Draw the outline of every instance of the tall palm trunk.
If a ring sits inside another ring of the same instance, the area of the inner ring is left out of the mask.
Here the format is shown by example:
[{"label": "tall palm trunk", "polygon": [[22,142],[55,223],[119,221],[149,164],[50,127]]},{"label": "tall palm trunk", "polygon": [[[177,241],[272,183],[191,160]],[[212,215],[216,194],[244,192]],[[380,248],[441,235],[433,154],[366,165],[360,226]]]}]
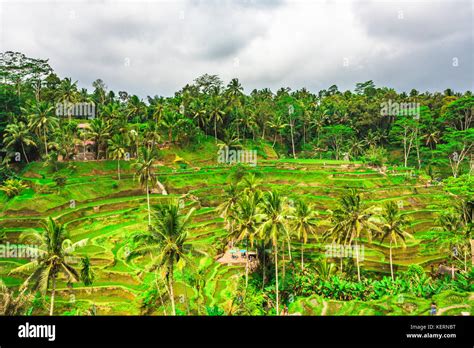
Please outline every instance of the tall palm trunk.
[{"label": "tall palm trunk", "polygon": [[175,303],[174,297],[173,278],[173,268],[171,265],[169,268],[168,280],[169,282],[170,297],[172,308],[172,315],[175,316],[176,316]]},{"label": "tall palm trunk", "polygon": [[215,140],[216,145],[217,143],[217,121],[215,116],[214,121],[214,128]]},{"label": "tall palm trunk", "polygon": [[301,247],[301,269],[303,272],[304,268],[304,254],[303,256],[304,250],[304,245],[302,242]]},{"label": "tall palm trunk", "polygon": [[265,248],[265,244],[263,241],[263,272],[262,287],[262,291],[264,290],[266,277],[266,261]]},{"label": "tall palm trunk", "polygon": [[43,127],[43,132],[45,147],[45,153],[47,157],[48,155],[47,141],[46,134],[46,129],[47,128]]},{"label": "tall palm trunk", "polygon": [[148,226],[151,226],[151,220],[150,203],[149,190],[148,179],[146,185],[147,199],[148,215]]},{"label": "tall palm trunk", "polygon": [[246,274],[245,285],[245,289],[247,289],[248,283],[249,264],[249,258],[248,253],[249,255],[248,244],[248,238],[247,236],[246,243]]},{"label": "tall palm trunk", "polygon": [[284,285],[285,281],[286,272],[285,263],[286,265],[285,261],[284,240],[282,243],[282,250],[283,248],[282,257],[282,282]]},{"label": "tall palm trunk", "polygon": [[291,246],[290,241],[288,238],[287,243],[288,251],[289,261],[293,260],[292,259],[291,250]]},{"label": "tall palm trunk", "polygon": [[29,162],[29,160],[26,154],[23,143],[21,143],[22,150],[23,154],[24,155],[27,162],[28,164]]},{"label": "tall palm trunk", "polygon": [[120,175],[120,163],[119,159],[117,159],[118,173],[118,178],[119,182],[121,178]]},{"label": "tall palm trunk", "polygon": [[467,272],[467,250],[464,254],[464,271]]},{"label": "tall palm trunk", "polygon": [[390,263],[391,275],[393,281],[394,279],[393,265],[392,256],[392,239],[390,242]]},{"label": "tall palm trunk", "polygon": [[356,257],[357,271],[358,279],[359,283],[361,281],[360,272],[359,255],[359,250],[357,242],[355,243],[356,253]]},{"label": "tall palm trunk", "polygon": [[184,285],[184,295],[186,303],[186,310],[188,317],[190,314],[189,303],[189,299],[187,293],[187,286],[185,282]]},{"label": "tall palm trunk", "polygon": [[303,144],[306,144],[306,122],[303,122]]},{"label": "tall palm trunk", "polygon": [[52,316],[53,314],[54,309],[54,305],[56,282],[56,275],[53,275],[52,284],[51,300],[50,303],[50,311],[49,315]]},{"label": "tall palm trunk", "polygon": [[278,316],[279,314],[279,290],[278,271],[278,249],[277,244],[276,242],[274,246],[275,250],[275,257],[274,255],[275,261],[275,269],[276,287],[276,312]]},{"label": "tall palm trunk", "polygon": [[162,295],[158,284],[156,270],[155,273],[155,284],[158,294],[159,295],[161,304],[163,308],[164,315],[167,316],[166,308],[164,303]]},{"label": "tall palm trunk", "polygon": [[293,156],[296,160],[295,147],[293,131],[293,124],[294,123],[290,122],[290,130],[291,134],[292,150]]}]

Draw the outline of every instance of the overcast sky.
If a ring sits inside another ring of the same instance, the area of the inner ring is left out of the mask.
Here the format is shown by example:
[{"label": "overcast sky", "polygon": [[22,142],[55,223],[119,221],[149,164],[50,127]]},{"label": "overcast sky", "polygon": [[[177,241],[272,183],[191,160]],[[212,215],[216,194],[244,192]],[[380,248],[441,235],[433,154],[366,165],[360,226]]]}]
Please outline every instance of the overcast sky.
[{"label": "overcast sky", "polygon": [[250,0],[220,1],[215,0],[163,1],[36,1],[0,0],[0,51],[19,51],[36,58],[49,58],[50,64],[60,77],[70,77],[82,87],[91,88],[91,82],[100,77],[114,91],[124,90],[142,97],[149,95],[170,95],[201,74],[217,74],[227,83],[232,77],[238,77],[248,93],[254,88],[268,87],[275,91],[284,85],[296,89],[305,87],[315,92],[335,84],[342,90],[353,89],[356,83],[372,79],[377,86],[388,86],[399,90],[442,91],[448,87],[457,91],[474,90],[473,4],[471,0],[419,1],[320,1]]}]

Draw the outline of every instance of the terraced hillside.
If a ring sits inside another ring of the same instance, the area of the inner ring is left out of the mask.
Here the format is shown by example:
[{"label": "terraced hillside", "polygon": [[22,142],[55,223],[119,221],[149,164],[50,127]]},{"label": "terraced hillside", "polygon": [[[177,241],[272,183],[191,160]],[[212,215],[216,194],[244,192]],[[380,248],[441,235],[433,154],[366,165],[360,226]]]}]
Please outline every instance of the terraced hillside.
[{"label": "terraced hillside", "polygon": [[[29,165],[19,176],[32,186],[21,195],[1,202],[0,226],[8,243],[18,243],[22,233],[30,229],[39,229],[41,220],[49,216],[55,218],[65,226],[73,242],[87,238],[88,243],[77,251],[77,257],[89,256],[96,275],[93,285],[85,287],[80,283],[69,286],[60,278],[58,282],[57,313],[70,313],[72,308],[81,308],[76,314],[85,313],[94,305],[96,313],[100,315],[121,314],[140,314],[143,295],[153,282],[162,282],[156,274],[146,271],[147,257],[129,261],[126,257],[130,251],[130,237],[134,232],[147,230],[146,194],[134,179],[129,162],[123,161],[121,180],[117,181],[116,162],[110,161],[70,162],[59,171],[68,175],[65,187],[57,187],[49,170],[37,162]],[[348,188],[357,188],[363,195],[365,204],[379,206],[384,202],[393,201],[411,217],[411,232],[415,238],[408,241],[406,248],[394,248],[393,256],[395,270],[404,270],[411,264],[418,264],[427,270],[446,259],[446,251],[435,240],[434,221],[437,214],[448,206],[452,198],[438,186],[431,186],[422,178],[413,177],[409,173],[392,167],[383,173],[356,162],[312,160],[283,160],[270,159],[260,161],[258,167],[245,167],[245,171],[254,172],[262,178],[262,190],[276,189],[289,198],[301,198],[314,204],[322,219],[334,208],[338,197]],[[223,220],[216,211],[231,176],[237,172],[235,167],[205,163],[199,168],[178,169],[170,163],[157,167],[159,181],[164,184],[169,195],[151,194],[151,203],[155,204],[169,197],[176,197],[182,200],[185,210],[195,207],[187,243],[192,251],[194,266],[200,268],[205,279],[203,291],[199,294],[190,282],[186,269],[176,271],[175,293],[178,309],[183,313],[189,312],[189,300],[200,301],[209,307],[231,308],[238,281],[245,273],[243,267],[222,265],[214,260],[224,249],[223,237],[227,234]],[[421,314],[425,309],[387,309],[382,300],[368,309],[367,305],[329,303],[317,298],[309,299],[300,298],[294,304],[295,311],[305,314],[375,314],[381,312],[387,314]],[[364,259],[361,266],[364,270],[390,273],[388,243],[364,243]],[[0,262],[0,275],[8,286],[18,286],[26,276],[19,274],[9,274],[10,270],[25,263],[27,259],[3,258]],[[305,246],[304,257],[308,262],[325,252],[325,243],[312,236]],[[459,311],[472,306],[473,298],[464,296]],[[295,258],[299,256],[300,245],[294,241]],[[164,309],[156,309],[153,314],[166,314]],[[319,236],[325,230],[322,225],[317,232]],[[70,261],[77,264],[79,259]]]}]

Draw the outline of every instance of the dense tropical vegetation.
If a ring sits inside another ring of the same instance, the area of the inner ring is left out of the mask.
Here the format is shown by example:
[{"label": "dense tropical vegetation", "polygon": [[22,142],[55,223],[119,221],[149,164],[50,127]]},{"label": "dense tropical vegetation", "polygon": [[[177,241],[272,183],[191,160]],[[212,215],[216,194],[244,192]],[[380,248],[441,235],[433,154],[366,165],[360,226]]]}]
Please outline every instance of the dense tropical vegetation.
[{"label": "dense tropical vegetation", "polygon": [[[445,308],[444,312],[473,310],[472,264],[473,184],[472,179],[474,139],[473,122],[474,97],[471,92],[400,92],[368,82],[358,83],[353,91],[340,91],[335,85],[316,93],[304,89],[254,90],[247,94],[236,77],[226,85],[217,75],[202,75],[170,97],[149,96],[144,100],[125,91],[110,91],[100,78],[92,83],[93,91],[81,88],[70,78],[57,77],[46,60],[29,58],[18,52],[1,53],[0,130],[2,160],[0,168],[1,243],[24,243],[39,254],[31,260],[15,256],[1,255],[0,308],[3,314],[55,314],[76,315],[108,313],[182,315],[279,315],[287,305],[294,314],[326,314],[329,308],[333,314],[427,314],[429,300],[437,299]],[[217,154],[221,149],[257,151],[258,165],[218,163]],[[93,115],[57,114],[57,103],[95,106]],[[245,252],[240,266],[215,262],[235,247]],[[384,112],[384,104],[419,103],[414,113]],[[119,306],[111,305],[115,297],[126,299]],[[361,301],[368,307],[350,310],[350,306],[359,306]],[[249,251],[255,251],[256,260],[251,260]],[[349,253],[335,252],[333,245]]]}]

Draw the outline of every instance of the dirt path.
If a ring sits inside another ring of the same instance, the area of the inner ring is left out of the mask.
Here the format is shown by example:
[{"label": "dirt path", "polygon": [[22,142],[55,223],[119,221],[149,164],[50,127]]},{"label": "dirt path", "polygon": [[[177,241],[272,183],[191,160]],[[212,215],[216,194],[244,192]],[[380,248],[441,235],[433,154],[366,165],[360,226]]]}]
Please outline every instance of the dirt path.
[{"label": "dirt path", "polygon": [[440,308],[437,314],[437,315],[441,315],[445,312],[451,309],[458,308],[470,308],[470,306],[466,304],[467,305],[453,305],[448,307]]},{"label": "dirt path", "polygon": [[157,181],[157,184],[162,193],[162,195],[166,195],[168,194],[163,184],[159,181]]},{"label": "dirt path", "polygon": [[328,303],[327,302],[323,300],[323,308],[321,314],[321,316],[325,316],[327,311],[328,305]]}]

